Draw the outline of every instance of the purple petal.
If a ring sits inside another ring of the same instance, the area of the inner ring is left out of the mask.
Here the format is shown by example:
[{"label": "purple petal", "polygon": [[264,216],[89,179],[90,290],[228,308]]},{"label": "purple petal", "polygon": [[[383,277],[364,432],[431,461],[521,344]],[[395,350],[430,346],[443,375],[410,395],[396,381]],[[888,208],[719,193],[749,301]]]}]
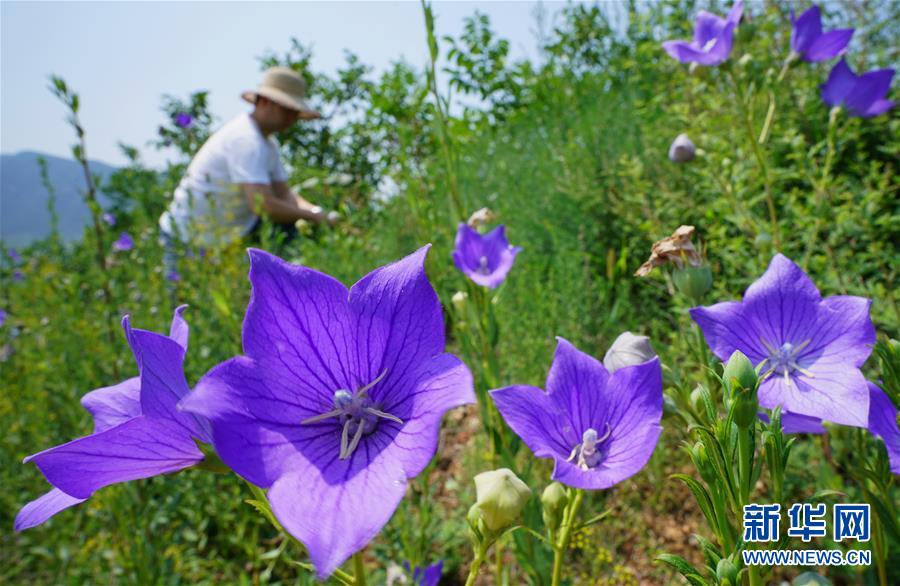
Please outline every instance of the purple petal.
[{"label": "purple petal", "polygon": [[840,364],[861,367],[870,355],[876,340],[875,329],[870,317],[871,299],[852,296],[833,296],[824,299],[819,306],[818,315],[809,331],[809,344],[799,356],[799,363],[805,367],[822,364]]},{"label": "purple petal", "polygon": [[183,348],[187,351],[188,345],[189,331],[189,327],[186,321],[182,316],[183,312],[189,306],[185,305],[181,305],[175,309],[171,323],[169,337],[179,344]]},{"label": "purple petal", "polygon": [[388,411],[399,401],[410,395],[412,378],[418,365],[444,352],[444,324],[439,300],[425,273],[424,261],[429,247],[424,247],[414,253],[394,263],[377,269],[351,287],[349,304],[352,317],[357,360],[352,369],[360,377],[353,389],[367,384],[386,371],[386,377],[370,391],[370,395],[374,401],[382,403]]},{"label": "purple petal", "polygon": [[841,105],[854,88],[858,79],[846,63],[845,59],[841,59],[832,69],[826,82],[820,86],[822,99],[829,107],[836,107]]},{"label": "purple petal", "polygon": [[743,13],[743,0],[737,0],[733,5],[727,17],[727,22],[735,25],[735,27],[739,24]]},{"label": "purple petal", "polygon": [[743,305],[739,302],[723,302],[707,307],[698,307],[690,309],[690,315],[700,328],[709,347],[718,358],[725,363],[735,350],[741,350],[750,360],[754,365],[758,364],[768,356],[765,346],[761,342],[761,337],[750,322],[744,315]]},{"label": "purple petal", "polygon": [[[566,458],[574,446],[581,441],[581,437],[576,437],[570,423],[564,423],[568,418],[542,389],[526,385],[515,385],[490,391],[491,397],[505,421],[537,457],[542,458],[558,457],[564,453]],[[571,433],[567,436],[561,432],[562,425],[567,425]]]},{"label": "purple petal", "polygon": [[726,19],[701,9],[697,15],[695,23],[694,36],[694,46],[698,47],[702,47],[715,38],[723,31],[727,23]]},{"label": "purple petal", "polygon": [[866,113],[877,100],[884,99],[889,90],[894,73],[894,69],[883,69],[865,73],[857,78],[856,83],[844,102],[849,111],[858,115]]},{"label": "purple petal", "polygon": [[794,22],[791,38],[791,50],[800,54],[806,53],[822,33],[820,11],[818,6],[814,5],[802,13],[800,17]]},{"label": "purple petal", "polygon": [[[786,434],[798,434],[802,433],[817,434],[822,434],[827,433],[827,429],[822,425],[822,421],[817,418],[794,414],[786,411],[782,411],[782,431]],[[768,424],[770,423],[770,418],[766,412],[758,412],[759,419]]]},{"label": "purple petal", "polygon": [[[405,422],[393,437],[389,446],[385,448],[402,466],[408,478],[416,477],[429,464],[437,449],[442,416],[447,410],[466,404],[472,404],[476,400],[473,387],[472,376],[465,364],[453,355],[443,354],[428,361],[416,371],[405,405],[385,403],[383,410],[401,418]],[[382,421],[376,433],[381,433],[390,422]]]},{"label": "purple petal", "polygon": [[868,118],[880,115],[886,112],[895,106],[896,102],[884,99],[879,99],[872,103],[872,104],[866,111],[861,114],[862,117]]},{"label": "purple petal", "polygon": [[839,29],[827,32],[818,37],[804,53],[804,60],[811,62],[817,62],[829,60],[837,56],[843,52],[849,43],[854,33],[854,29]]},{"label": "purple petal", "polygon": [[723,31],[708,50],[704,58],[700,59],[698,63],[709,66],[718,65],[726,61],[731,52],[733,43],[733,35],[736,25],[730,21]]},{"label": "purple petal", "polygon": [[564,437],[571,442],[571,446],[564,452],[566,457],[573,446],[581,442],[582,434],[591,426],[601,434],[605,433],[600,428],[607,419],[610,398],[606,396],[607,386],[610,376],[608,372],[601,362],[576,348],[565,339],[558,337],[558,343],[547,380],[547,388],[550,399],[556,406],[555,412],[562,414],[565,420],[561,430]]},{"label": "purple petal", "polygon": [[149,477],[176,471],[194,465],[204,457],[190,436],[179,426],[166,420],[148,418],[141,416],[99,433],[93,434],[27,457],[24,462],[33,461],[51,484],[74,497],[87,498],[98,489],[111,484]]},{"label": "purple petal", "polygon": [[119,425],[141,414],[140,395],[140,377],[133,377],[116,385],[100,388],[85,394],[80,401],[82,405],[94,418],[94,433],[98,433]]},{"label": "purple petal", "polygon": [[349,460],[334,459],[331,465],[323,470],[313,464],[297,465],[291,473],[278,479],[267,493],[275,516],[285,529],[300,540],[306,547],[320,579],[326,578],[354,553],[366,546],[381,530],[390,519],[400,502],[406,489],[406,475],[398,462],[383,454],[370,462],[365,458],[354,457]]},{"label": "purple petal", "polygon": [[416,567],[413,571],[412,579],[415,586],[439,586],[439,584],[442,572],[443,560],[441,560],[430,566],[424,568]]},{"label": "purple petal", "polygon": [[[506,239],[504,226],[500,225],[489,233],[483,236],[464,223],[460,223],[457,232],[453,254],[454,263],[458,269],[478,285],[493,288],[499,286],[505,279],[515,260],[516,255],[521,251],[521,247],[511,247]],[[486,268],[482,264],[482,258],[486,261]]]},{"label": "purple petal", "polygon": [[761,382],[759,388],[759,400],[761,406],[773,410],[778,404],[792,413],[850,426],[865,427],[869,410],[869,399],[865,379],[858,369],[839,364],[829,365],[817,364],[809,368],[813,376],[792,374],[788,383],[783,377],[774,373]]},{"label": "purple petal", "polygon": [[309,268],[293,265],[261,250],[250,249],[252,294],[243,327],[243,343],[246,356],[254,359],[272,380],[290,380],[295,387],[292,391],[303,397],[311,410],[320,413],[332,408],[334,392],[340,389],[353,390],[369,382],[356,380],[356,361],[350,346],[354,329],[347,302],[349,293],[344,285],[329,276]]},{"label": "purple petal", "polygon": [[18,532],[40,525],[56,514],[75,505],[82,503],[86,500],[73,497],[54,487],[47,493],[25,505],[16,516],[13,529]]},{"label": "purple petal", "polygon": [[673,58],[683,63],[698,62],[707,58],[707,54],[697,48],[690,42],[679,40],[667,41],[662,43],[664,50]]},{"label": "purple petal", "polygon": [[867,428],[873,434],[882,438],[885,444],[889,458],[891,472],[900,476],[900,427],[898,427],[898,410],[886,393],[875,384],[867,382],[870,399],[870,408]]},{"label": "purple petal", "polygon": [[259,487],[269,487],[281,476],[291,469],[292,464],[299,456],[299,449],[293,442],[300,442],[311,432],[312,427],[299,425],[305,419],[323,412],[317,406],[301,405],[303,397],[292,388],[294,380],[264,379],[266,370],[247,357],[240,356],[227,361],[215,367],[198,382],[193,392],[180,403],[180,409],[200,415],[212,422],[212,442],[218,454],[227,465],[244,478]]}]

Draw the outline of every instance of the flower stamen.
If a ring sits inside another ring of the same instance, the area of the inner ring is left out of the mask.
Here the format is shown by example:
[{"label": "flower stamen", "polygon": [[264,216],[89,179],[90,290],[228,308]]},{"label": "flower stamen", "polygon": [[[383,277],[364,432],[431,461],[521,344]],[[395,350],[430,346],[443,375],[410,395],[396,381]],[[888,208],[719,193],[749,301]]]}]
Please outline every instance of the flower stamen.
[{"label": "flower stamen", "polygon": [[612,430],[609,423],[605,423],[606,430],[602,437],[598,437],[597,431],[592,428],[588,428],[583,434],[582,443],[575,446],[566,461],[569,462],[576,460],[576,465],[582,469],[587,470],[596,467],[602,459],[603,455],[598,447],[609,438]]}]

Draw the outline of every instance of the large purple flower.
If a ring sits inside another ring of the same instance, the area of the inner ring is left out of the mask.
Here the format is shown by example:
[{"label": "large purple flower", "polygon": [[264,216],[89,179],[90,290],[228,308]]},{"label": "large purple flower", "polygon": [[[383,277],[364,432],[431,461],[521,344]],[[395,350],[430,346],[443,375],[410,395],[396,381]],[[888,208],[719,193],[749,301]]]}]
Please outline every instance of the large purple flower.
[{"label": "large purple flower", "polygon": [[117,240],[112,243],[112,248],[117,251],[127,251],[132,249],[134,245],[133,237],[127,232],[122,232]]},{"label": "large purple flower", "polygon": [[662,46],[670,56],[683,63],[695,62],[701,65],[710,66],[718,65],[726,61],[730,54],[732,49],[734,31],[738,24],[742,14],[743,2],[739,0],[733,5],[727,18],[723,18],[705,11],[701,11],[697,14],[693,41],[676,40],[663,42]]},{"label": "large purple flower", "polygon": [[657,357],[638,365],[620,368],[610,375],[601,362],[579,350],[563,338],[558,338],[558,345],[547,379],[547,392],[533,386],[517,385],[491,391],[491,395],[504,419],[538,457],[554,458],[555,466],[552,478],[566,484],[581,489],[605,489],[634,475],[647,463],[658,441],[663,402],[660,363]]},{"label": "large purple flower", "polygon": [[855,75],[843,59],[833,67],[825,84],[820,85],[822,100],[830,107],[844,106],[851,116],[867,118],[877,116],[886,112],[896,105],[894,101],[886,99],[894,73],[894,69],[883,69],[868,72],[859,76]]},{"label": "large purple flower", "polygon": [[799,267],[783,255],[777,254],[762,277],[747,289],[742,302],[727,302],[691,309],[691,316],[702,330],[708,344],[717,357],[725,362],[736,349],[742,351],[756,367],[762,364],[762,379],[759,386],[759,398],[761,406],[771,409],[780,404],[786,412],[847,425],[865,427],[868,415],[869,399],[865,379],[859,369],[871,353],[875,338],[875,330],[869,315],[870,299],[851,296],[821,297],[815,285]]},{"label": "large purple flower", "polygon": [[34,462],[53,487],[49,492],[26,505],[15,518],[15,530],[20,531],[39,525],[57,513],[89,498],[94,491],[111,484],[149,477],[184,469],[204,459],[194,440],[211,441],[205,423],[193,415],[177,411],[176,405],[189,391],[182,367],[188,339],[188,327],[181,315],[185,305],[175,310],[169,336],[131,328],[127,315],[123,320],[123,327],[138,366],[139,375],[116,385],[95,390],[85,395],[80,402],[94,417],[94,433],[27,457],[24,462]]},{"label": "large purple flower", "polygon": [[499,225],[490,232],[484,235],[479,234],[476,230],[464,223],[460,223],[458,229],[455,241],[455,247],[452,255],[455,266],[474,282],[479,285],[491,288],[496,288],[503,282],[514,263],[516,256],[523,248],[509,245],[505,233],[505,225]]},{"label": "large purple flower", "polygon": [[818,62],[832,59],[843,52],[854,34],[854,29],[838,29],[822,33],[820,8],[814,5],[802,13],[795,21],[793,9],[790,14],[792,25],[791,50],[808,62]]},{"label": "large purple flower", "polygon": [[461,360],[444,352],[444,328],[440,303],[423,269],[427,246],[404,259],[371,272],[350,289],[326,274],[291,264],[260,250],[250,249],[252,294],[243,326],[244,356],[234,357],[208,372],[182,407],[211,419],[214,444],[223,461],[252,484],[266,488],[274,515],[286,530],[304,543],[320,577],[326,577],[373,538],[389,520],[404,495],[407,480],[421,473],[436,451],[441,418],[446,410],[475,401],[471,375]]}]

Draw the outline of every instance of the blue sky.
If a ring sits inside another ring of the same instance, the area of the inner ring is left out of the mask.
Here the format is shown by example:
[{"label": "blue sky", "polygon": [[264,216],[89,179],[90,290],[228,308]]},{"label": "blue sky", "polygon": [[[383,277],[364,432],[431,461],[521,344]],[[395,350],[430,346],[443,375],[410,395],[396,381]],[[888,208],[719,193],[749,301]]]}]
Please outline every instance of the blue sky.
[{"label": "blue sky", "polygon": [[[47,90],[49,74],[61,75],[81,97],[81,118],[87,133],[88,157],[113,164],[125,163],[117,145],[119,141],[140,148],[146,164],[161,166],[168,155],[146,146],[163,120],[160,106],[163,93],[185,98],[193,91],[209,89],[211,110],[222,123],[250,107],[239,99],[241,91],[254,88],[260,79],[258,58],[271,50],[280,55],[289,50],[291,36],[314,48],[313,68],[331,73],[343,62],[344,48],[352,51],[378,71],[401,57],[420,69],[427,59],[420,2],[49,2],[1,0],[0,5],[0,153],[9,154],[28,149],[68,157],[75,135],[65,122],[66,108]],[[439,2],[435,4],[438,35],[460,33],[464,17],[478,10],[490,15],[494,29],[510,42],[513,55],[537,58],[535,2]],[[542,3],[547,14],[553,14],[565,5],[555,2]]]}]

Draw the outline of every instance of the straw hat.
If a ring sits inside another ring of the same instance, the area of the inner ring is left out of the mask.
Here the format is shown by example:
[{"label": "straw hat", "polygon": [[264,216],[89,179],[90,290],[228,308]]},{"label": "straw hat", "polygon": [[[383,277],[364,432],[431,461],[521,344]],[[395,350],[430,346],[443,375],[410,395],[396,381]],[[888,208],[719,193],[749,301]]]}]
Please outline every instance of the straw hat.
[{"label": "straw hat", "polygon": [[301,119],[314,119],[321,118],[321,114],[310,107],[305,100],[307,86],[303,77],[293,70],[286,67],[272,67],[264,72],[263,80],[257,89],[243,92],[241,97],[251,103],[255,103],[258,96],[263,96],[287,108],[299,111]]}]

